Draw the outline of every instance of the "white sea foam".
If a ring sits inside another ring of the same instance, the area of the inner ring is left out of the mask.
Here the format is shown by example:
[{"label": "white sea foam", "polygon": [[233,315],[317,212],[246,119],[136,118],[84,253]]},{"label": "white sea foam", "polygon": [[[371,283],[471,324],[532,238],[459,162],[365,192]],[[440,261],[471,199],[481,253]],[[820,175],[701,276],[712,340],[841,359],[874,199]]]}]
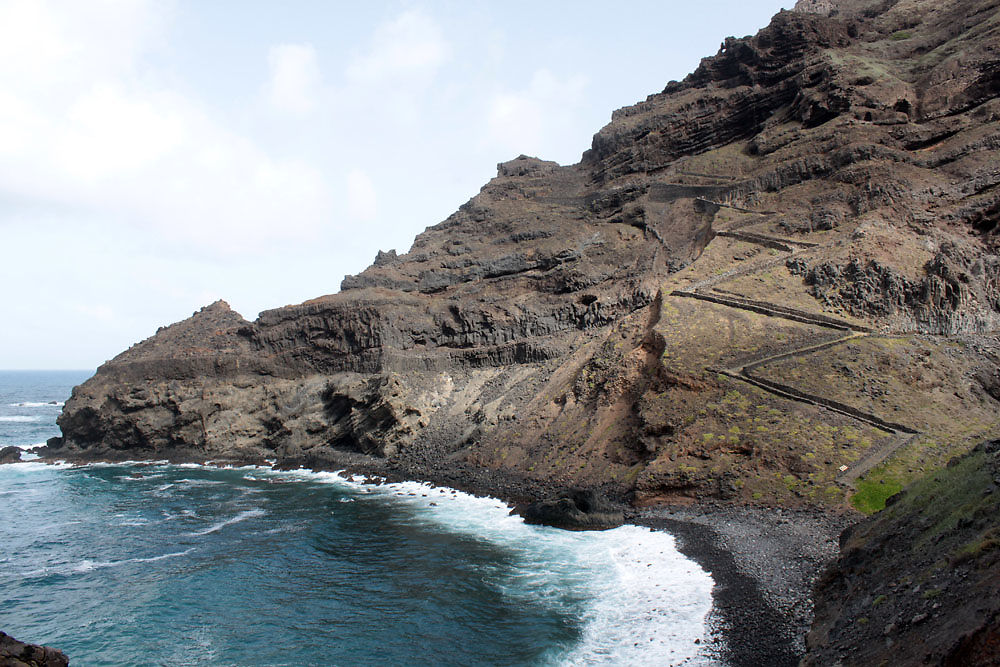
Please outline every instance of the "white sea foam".
[{"label": "white sea foam", "polygon": [[21,460],[22,462],[35,461],[41,457],[29,450],[43,446],[47,443],[37,443],[35,444],[30,444],[14,445],[22,450]]},{"label": "white sea foam", "polygon": [[141,558],[133,558],[116,561],[108,561],[96,562],[85,560],[73,567],[73,572],[84,572],[93,570],[120,566],[132,563],[145,563],[158,561],[187,555],[193,551],[193,547],[180,552],[173,552],[151,557]]},{"label": "white sea foam", "polygon": [[208,486],[225,484],[226,483],[220,480],[196,479],[185,479],[176,480],[177,485],[178,484],[189,486]]},{"label": "white sea foam", "polygon": [[0,466],[0,474],[8,473],[20,475],[27,473],[35,473],[57,469],[71,469],[78,466],[62,461],[51,462],[31,461],[23,461],[14,465]]},{"label": "white sea foam", "polygon": [[[279,471],[243,466],[255,472],[246,476],[249,482],[277,478],[334,485],[349,493],[348,500],[371,496],[415,509],[406,520],[464,534],[493,543],[518,554],[513,567],[484,569],[483,578],[510,597],[579,611],[581,597],[585,599],[581,638],[574,646],[550,653],[545,662],[552,665],[683,665],[701,667],[720,664],[707,653],[709,634],[707,619],[711,609],[713,581],[706,571],[677,552],[672,535],[630,525],[604,532],[572,532],[525,524],[520,517],[509,515],[510,508],[501,501],[414,482],[371,485],[361,476],[349,479],[341,472]],[[244,511],[189,535],[198,537],[219,531],[230,525],[267,514],[258,508]],[[182,464],[186,469],[198,464]]]},{"label": "white sea foam", "polygon": [[209,527],[203,530],[188,533],[189,536],[202,536],[216,532],[230,525],[244,521],[249,519],[266,515],[266,511],[259,508],[255,508],[241,512],[235,516],[216,523]]},{"label": "white sea foam", "polygon": [[680,555],[674,547],[672,538],[662,540],[659,535],[634,526],[627,526],[593,537],[594,544],[584,547],[584,562],[593,575],[588,581],[597,597],[584,615],[585,623],[581,641],[569,652],[553,658],[555,664],[600,664],[659,665],[663,664],[712,665],[718,663],[703,652],[708,637],[706,621],[711,609],[712,579],[698,565]]},{"label": "white sea foam", "polygon": [[302,524],[292,524],[288,525],[285,525],[269,529],[262,532],[263,535],[282,534],[299,532],[306,530],[306,526]]},{"label": "white sea foam", "polygon": [[47,444],[44,442],[40,443],[30,444],[14,445],[25,451],[39,447],[45,446]]},{"label": "white sea foam", "polygon": [[156,556],[143,558],[132,558],[113,561],[97,561],[85,559],[75,563],[67,563],[51,567],[47,567],[27,572],[21,573],[20,577],[29,578],[42,577],[52,575],[71,575],[85,573],[100,569],[112,568],[129,564],[154,562],[171,558],[184,556],[192,552],[196,548],[192,547],[183,551],[168,553]]},{"label": "white sea foam", "polygon": [[519,553],[514,568],[484,573],[484,578],[508,596],[525,601],[542,601],[548,605],[574,607],[573,594],[589,597],[582,619],[582,639],[575,646],[549,655],[546,662],[553,665],[682,665],[701,667],[720,664],[706,652],[709,636],[707,618],[711,610],[713,581],[707,572],[677,551],[673,536],[633,525],[602,532],[572,532],[526,524],[501,501],[414,482],[373,485],[360,478],[349,481],[341,472],[271,471],[266,475],[332,484],[359,495],[368,494],[419,509],[410,520],[468,534]]},{"label": "white sea foam", "polygon": [[97,461],[78,464],[81,467],[104,468],[113,468],[134,467],[147,470],[156,467],[163,467],[169,463],[165,461],[123,460],[125,461]]},{"label": "white sea foam", "polygon": [[0,416],[0,422],[6,422],[29,423],[41,421],[42,417],[41,416],[21,415],[12,415],[10,416]]},{"label": "white sea foam", "polygon": [[51,408],[62,408],[65,404],[62,402],[20,402],[18,403],[12,403],[8,404],[8,407],[15,407],[38,408],[44,407]]}]

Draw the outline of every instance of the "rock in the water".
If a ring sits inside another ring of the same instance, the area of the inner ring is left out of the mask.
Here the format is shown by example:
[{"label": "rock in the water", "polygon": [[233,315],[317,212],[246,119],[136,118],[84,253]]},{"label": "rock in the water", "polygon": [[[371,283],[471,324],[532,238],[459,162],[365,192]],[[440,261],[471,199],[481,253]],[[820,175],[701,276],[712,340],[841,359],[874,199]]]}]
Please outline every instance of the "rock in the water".
[{"label": "rock in the water", "polygon": [[7,464],[19,462],[21,461],[21,449],[14,446],[9,446],[0,449],[0,464]]},{"label": "rock in the water", "polygon": [[0,631],[0,667],[65,667],[69,665],[69,660],[63,652],[52,648],[24,643]]},{"label": "rock in the water", "polygon": [[603,530],[621,526],[624,520],[622,510],[617,508],[604,497],[594,490],[573,489],[564,492],[555,497],[532,503],[523,510],[523,517],[526,523],[547,525],[572,530]]}]

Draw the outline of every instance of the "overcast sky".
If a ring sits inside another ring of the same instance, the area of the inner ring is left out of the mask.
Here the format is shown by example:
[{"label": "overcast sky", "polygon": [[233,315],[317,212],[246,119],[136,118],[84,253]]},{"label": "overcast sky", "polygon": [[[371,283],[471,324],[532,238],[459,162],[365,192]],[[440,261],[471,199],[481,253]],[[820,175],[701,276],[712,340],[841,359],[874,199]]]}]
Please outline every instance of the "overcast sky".
[{"label": "overcast sky", "polygon": [[343,275],[363,271],[379,249],[406,251],[417,233],[447,217],[496,173],[496,163],[524,154],[574,164],[614,109],[638,101],[691,71],[702,57],[714,54],[725,36],[755,33],[782,6],[779,0],[727,0],[623,2],[303,2],[92,0],[0,0],[0,273],[5,299],[0,337],[0,368],[94,368],[124,349],[220,297],[250,320],[260,311],[338,291]]}]

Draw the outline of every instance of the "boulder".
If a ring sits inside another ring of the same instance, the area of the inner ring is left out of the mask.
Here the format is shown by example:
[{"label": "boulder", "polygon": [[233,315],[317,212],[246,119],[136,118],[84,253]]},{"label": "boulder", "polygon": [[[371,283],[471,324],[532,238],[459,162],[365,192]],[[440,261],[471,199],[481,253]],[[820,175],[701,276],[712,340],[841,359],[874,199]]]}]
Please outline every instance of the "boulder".
[{"label": "boulder", "polygon": [[24,643],[0,631],[0,667],[65,667],[69,665],[69,660],[63,652],[52,648]]},{"label": "boulder", "polygon": [[21,454],[22,452],[20,448],[13,446],[9,446],[0,449],[0,464],[7,464],[19,462],[21,461]]},{"label": "boulder", "polygon": [[550,498],[532,503],[523,510],[522,515],[526,523],[545,525],[572,530],[603,530],[618,527],[624,522],[623,512],[598,492],[591,489],[570,489]]}]

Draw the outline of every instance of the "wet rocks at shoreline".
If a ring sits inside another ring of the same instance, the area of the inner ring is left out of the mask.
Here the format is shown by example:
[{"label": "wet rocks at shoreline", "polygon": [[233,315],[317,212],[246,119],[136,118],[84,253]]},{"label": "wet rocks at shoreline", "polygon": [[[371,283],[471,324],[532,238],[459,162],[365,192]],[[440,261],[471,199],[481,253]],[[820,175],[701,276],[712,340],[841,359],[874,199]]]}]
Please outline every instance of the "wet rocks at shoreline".
[{"label": "wet rocks at shoreline", "polygon": [[624,515],[621,508],[615,506],[598,492],[590,489],[570,489],[555,496],[531,503],[522,512],[522,516],[526,523],[547,525],[570,530],[602,530],[618,527],[624,523]]},{"label": "wet rocks at shoreline", "polygon": [[768,665],[797,665],[804,650],[804,638],[812,621],[812,588],[820,572],[838,553],[838,534],[856,518],[807,510],[705,504],[700,506],[665,506],[640,509],[626,515],[629,522],[671,532],[678,540],[679,550],[711,573],[716,584],[711,622],[725,639],[723,657],[734,667]]},{"label": "wet rocks at shoreline", "polygon": [[69,666],[69,660],[63,652],[53,648],[25,643],[18,640],[0,631],[0,667],[65,667]]},{"label": "wet rocks at shoreline", "polygon": [[20,462],[22,451],[19,447],[13,446],[0,448],[0,465]]}]

